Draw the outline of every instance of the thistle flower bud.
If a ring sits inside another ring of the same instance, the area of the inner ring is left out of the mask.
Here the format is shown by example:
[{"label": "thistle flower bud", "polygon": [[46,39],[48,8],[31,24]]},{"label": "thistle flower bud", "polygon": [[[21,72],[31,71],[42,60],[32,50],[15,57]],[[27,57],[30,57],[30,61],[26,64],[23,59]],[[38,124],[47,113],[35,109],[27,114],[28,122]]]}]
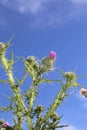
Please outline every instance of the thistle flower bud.
[{"label": "thistle flower bud", "polygon": [[28,61],[29,65],[31,65],[33,69],[37,71],[39,67],[38,63],[35,57],[33,56],[31,56],[27,58],[27,63]]},{"label": "thistle flower bud", "polygon": [[80,89],[80,94],[81,94],[87,98],[87,89],[83,88]]},{"label": "thistle flower bud", "polygon": [[44,107],[41,105],[40,105],[38,106],[34,109],[34,112],[37,114],[39,114],[44,111]]},{"label": "thistle flower bud", "polygon": [[56,52],[51,51],[47,57],[43,59],[42,59],[41,63],[45,66],[48,68],[46,69],[53,69],[54,65],[54,62],[56,58]]},{"label": "thistle flower bud", "polygon": [[31,57],[27,57],[27,60],[29,64],[32,64],[36,62],[36,60],[34,56],[29,56]]},{"label": "thistle flower bud", "polygon": [[0,43],[0,50],[3,49],[5,49],[5,44],[1,42]]},{"label": "thistle flower bud", "polygon": [[0,43],[0,56],[5,50],[5,43],[4,45],[1,41]]},{"label": "thistle flower bud", "polygon": [[53,121],[57,121],[58,117],[57,113],[54,112],[50,117]]},{"label": "thistle flower bud", "polygon": [[65,77],[68,81],[72,82],[72,81],[76,80],[76,76],[74,72],[65,72],[63,76],[64,76],[64,79]]}]

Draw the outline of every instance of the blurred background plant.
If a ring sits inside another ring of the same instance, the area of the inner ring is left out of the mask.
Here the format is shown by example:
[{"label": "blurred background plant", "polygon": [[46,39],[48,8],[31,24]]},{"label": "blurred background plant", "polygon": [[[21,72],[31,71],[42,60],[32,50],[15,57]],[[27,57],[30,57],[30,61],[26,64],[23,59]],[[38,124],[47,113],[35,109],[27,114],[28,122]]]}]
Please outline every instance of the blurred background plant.
[{"label": "blurred background plant", "polygon": [[[23,130],[23,122],[26,122],[28,130],[55,130],[59,128],[67,127],[69,125],[61,125],[60,123],[62,116],[59,116],[55,111],[61,104],[65,98],[71,94],[68,90],[72,88],[73,87],[77,87],[81,85],[77,83],[77,80],[78,76],[73,71],[71,72],[63,72],[60,68],[59,71],[60,71],[62,75],[62,79],[48,79],[45,75],[45,74],[55,70],[54,65],[56,58],[56,52],[52,51],[48,54],[48,56],[43,58],[40,60],[34,56],[30,56],[26,58],[22,57],[19,58],[19,60],[21,60],[25,67],[24,72],[24,76],[19,80],[20,79],[15,79],[13,73],[14,57],[12,52],[9,59],[7,59],[6,52],[8,48],[10,45],[10,41],[6,42],[8,43],[0,43],[0,61],[2,66],[5,71],[8,78],[4,80],[1,79],[0,82],[9,84],[10,91],[11,91],[13,96],[9,97],[10,103],[8,106],[0,107],[0,110],[4,112],[12,111],[13,124],[15,125],[11,126],[7,121],[1,120],[0,121],[0,129],[3,130]],[[37,106],[34,105],[36,100],[36,98],[38,95],[38,86],[39,84],[48,83],[54,83],[56,82],[60,83],[60,89],[55,97],[53,103],[52,101],[51,105],[46,108],[42,105],[37,104]],[[25,83],[24,82],[28,76],[30,76],[32,80],[32,83],[28,90],[26,90],[22,95],[21,92],[21,85]],[[57,69],[56,69],[57,71],[59,70]]]}]

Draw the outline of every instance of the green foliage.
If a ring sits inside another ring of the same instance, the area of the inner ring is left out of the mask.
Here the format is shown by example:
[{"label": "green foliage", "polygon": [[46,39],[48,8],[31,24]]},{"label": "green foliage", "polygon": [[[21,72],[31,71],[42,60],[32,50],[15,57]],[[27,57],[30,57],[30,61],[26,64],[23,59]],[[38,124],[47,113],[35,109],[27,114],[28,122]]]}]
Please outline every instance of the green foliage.
[{"label": "green foliage", "polygon": [[[8,77],[7,79],[3,80],[1,79],[0,81],[2,84],[5,83],[9,84],[11,92],[12,92],[13,96],[14,97],[10,97],[8,96],[6,97],[10,100],[10,104],[9,105],[4,107],[0,107],[0,110],[4,112],[12,111],[13,117],[12,115],[14,126],[10,126],[10,125],[5,128],[2,128],[2,124],[5,122],[0,121],[0,126],[1,130],[23,130],[23,126],[22,125],[24,121],[27,122],[29,130],[54,130],[57,128],[61,128],[69,126],[67,125],[60,125],[60,121],[62,117],[63,116],[58,116],[56,112],[55,114],[55,111],[61,104],[66,97],[70,95],[71,94],[67,91],[73,87],[71,86],[76,87],[81,85],[77,83],[77,77],[75,73],[73,72],[64,72],[62,71],[61,70],[63,79],[62,80],[58,79],[53,80],[49,79],[48,80],[44,74],[54,70],[54,60],[48,57],[45,58],[41,60],[41,63],[35,56],[31,56],[26,59],[23,57],[20,58],[22,61],[25,67],[24,74],[23,78],[19,80],[14,78],[13,71],[12,69],[14,64],[14,57],[12,52],[9,60],[7,59],[5,53],[6,55],[7,48],[9,47],[10,43],[10,42],[5,43],[7,44],[1,43],[0,44],[0,61]],[[56,96],[54,99],[53,103],[49,106],[48,110],[46,109],[41,105],[39,105],[35,106],[34,103],[38,94],[38,86],[39,84],[48,83],[53,83],[55,82],[59,82],[61,86],[61,87]],[[24,82],[29,75],[31,77],[32,81],[31,87],[27,90],[26,90],[24,94],[21,94],[21,90],[22,88],[20,86],[25,83]],[[42,113],[44,113],[43,115],[42,117]]]}]

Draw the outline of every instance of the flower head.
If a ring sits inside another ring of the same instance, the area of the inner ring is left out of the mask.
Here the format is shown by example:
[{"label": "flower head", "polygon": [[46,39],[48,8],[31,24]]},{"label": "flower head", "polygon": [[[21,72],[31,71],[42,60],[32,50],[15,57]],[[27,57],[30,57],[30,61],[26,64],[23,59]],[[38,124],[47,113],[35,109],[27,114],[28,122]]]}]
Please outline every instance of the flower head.
[{"label": "flower head", "polygon": [[54,62],[56,58],[56,52],[52,51],[51,51],[47,57],[43,58],[41,62],[47,69],[48,70],[53,69],[54,65]]},{"label": "flower head", "polygon": [[2,126],[2,128],[5,128],[10,125],[9,124],[8,122],[4,122]]},{"label": "flower head", "polygon": [[49,57],[55,60],[56,58],[56,52],[52,51],[49,53]]},{"label": "flower head", "polygon": [[74,72],[66,72],[65,71],[64,76],[68,81],[72,81],[76,80],[76,76]]},{"label": "flower head", "polygon": [[57,113],[53,112],[55,113],[51,114],[50,118],[55,122],[56,120],[57,122],[58,117]]},{"label": "flower head", "polygon": [[34,109],[35,113],[39,114],[44,111],[44,107],[41,105],[38,106]]},{"label": "flower head", "polygon": [[83,96],[87,97],[87,89],[83,88],[82,89],[81,87],[80,92]]},{"label": "flower head", "polygon": [[31,57],[28,57],[26,61],[27,61],[30,66],[36,71],[38,71],[39,65],[36,58],[33,56],[29,56]]},{"label": "flower head", "polygon": [[5,49],[6,47],[4,43],[0,42],[0,57],[5,51]]},{"label": "flower head", "polygon": [[1,42],[0,43],[0,49],[5,49],[5,44]]}]

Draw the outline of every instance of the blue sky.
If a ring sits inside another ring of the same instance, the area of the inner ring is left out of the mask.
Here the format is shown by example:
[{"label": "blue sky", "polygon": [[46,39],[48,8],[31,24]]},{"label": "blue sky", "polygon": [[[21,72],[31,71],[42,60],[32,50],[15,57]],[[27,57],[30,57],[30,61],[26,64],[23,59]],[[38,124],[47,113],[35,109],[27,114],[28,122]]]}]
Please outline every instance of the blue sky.
[{"label": "blue sky", "polygon": [[[57,52],[57,58],[55,66],[57,67],[61,67],[64,71],[71,71],[75,69],[77,66],[77,74],[82,76],[83,77],[79,79],[79,82],[85,86],[86,89],[87,87],[87,57],[86,59],[87,53],[87,0],[14,0],[16,1],[10,0],[0,0],[0,41],[6,42],[12,35],[13,34],[15,34],[14,39],[13,37],[11,49],[15,54],[15,58],[17,56],[22,56],[26,57],[32,55],[34,55],[40,59],[45,56],[51,51],[49,50],[53,50]],[[86,99],[79,94],[79,89],[76,89],[73,95],[66,99],[59,109],[57,111],[60,116],[63,112],[64,116],[62,120],[62,123],[71,125],[65,130],[87,130],[87,115],[86,117],[87,109],[87,99]],[[45,105],[50,104],[53,99],[52,100],[52,95],[56,95],[59,86],[56,86],[56,84],[52,85],[44,85],[39,88],[40,95],[39,93],[40,97],[37,102],[39,103],[43,103]],[[20,62],[15,65],[16,67],[14,68],[16,77],[20,77],[22,69],[24,67],[17,67],[17,66],[22,64]],[[2,97],[3,93],[2,92],[7,93],[7,89],[10,90],[8,89],[10,88],[5,89],[1,87],[1,94],[0,96],[2,100],[1,105],[3,105],[5,101]],[[2,113],[1,112],[0,117],[1,118],[5,118],[5,120],[10,120],[10,113],[6,114],[6,116]],[[51,79],[52,78],[59,78],[59,72],[55,72],[50,74]],[[2,78],[2,75],[0,75],[0,78]]]}]

